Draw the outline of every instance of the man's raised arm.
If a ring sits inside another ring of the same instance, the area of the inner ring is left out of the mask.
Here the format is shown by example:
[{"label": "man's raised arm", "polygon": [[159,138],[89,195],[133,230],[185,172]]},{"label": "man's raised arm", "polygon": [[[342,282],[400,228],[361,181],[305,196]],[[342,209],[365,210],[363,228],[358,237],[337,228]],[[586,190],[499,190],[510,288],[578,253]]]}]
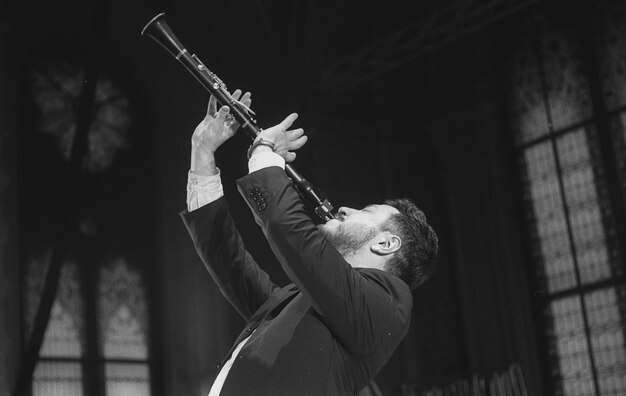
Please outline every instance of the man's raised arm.
[{"label": "man's raised arm", "polygon": [[[260,268],[246,250],[241,237],[236,228],[225,201],[219,172],[215,160],[215,151],[227,140],[234,135],[239,126],[231,117],[227,106],[222,106],[218,112],[216,99],[211,96],[206,116],[196,128],[192,136],[191,161],[187,187],[187,210],[182,212],[181,216],[188,230],[200,257],[224,296],[244,318],[248,319],[267,299],[278,288]],[[237,101],[241,95],[241,100],[246,106],[250,106],[250,93],[242,95],[237,89],[232,95]]]}]

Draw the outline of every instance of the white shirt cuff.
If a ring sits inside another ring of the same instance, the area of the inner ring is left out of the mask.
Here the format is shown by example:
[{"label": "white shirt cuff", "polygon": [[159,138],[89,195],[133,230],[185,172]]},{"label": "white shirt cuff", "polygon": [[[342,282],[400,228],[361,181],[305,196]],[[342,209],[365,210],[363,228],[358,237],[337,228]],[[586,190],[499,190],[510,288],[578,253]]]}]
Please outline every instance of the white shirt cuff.
[{"label": "white shirt cuff", "polygon": [[221,182],[220,172],[218,168],[218,174],[211,176],[206,176],[198,175],[190,171],[188,172],[187,195],[187,208],[189,212],[197,209],[219,199],[223,196],[223,188]]},{"label": "white shirt cuff", "polygon": [[262,151],[256,153],[252,155],[248,162],[249,173],[252,173],[258,170],[269,167],[274,166],[278,166],[284,169],[285,167],[285,161],[280,155],[275,153],[271,151]]}]

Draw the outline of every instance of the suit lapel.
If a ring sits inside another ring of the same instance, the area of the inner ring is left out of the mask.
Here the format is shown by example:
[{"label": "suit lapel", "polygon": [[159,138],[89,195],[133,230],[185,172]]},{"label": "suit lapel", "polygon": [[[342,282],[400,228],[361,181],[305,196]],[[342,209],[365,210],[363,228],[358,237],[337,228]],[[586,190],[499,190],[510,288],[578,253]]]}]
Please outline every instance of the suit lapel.
[{"label": "suit lapel", "polygon": [[236,340],[226,356],[218,365],[218,371],[230,357],[238,345],[245,339],[251,335],[254,330],[272,314],[279,312],[297,295],[299,291],[295,285],[291,285],[276,294],[276,298],[271,298],[254,314]]}]

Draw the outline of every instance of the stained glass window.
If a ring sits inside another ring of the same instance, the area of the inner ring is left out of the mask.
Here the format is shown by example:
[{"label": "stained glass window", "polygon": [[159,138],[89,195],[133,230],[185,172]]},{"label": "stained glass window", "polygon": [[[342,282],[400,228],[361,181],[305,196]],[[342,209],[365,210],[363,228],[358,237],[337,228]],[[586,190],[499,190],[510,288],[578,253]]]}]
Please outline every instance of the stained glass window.
[{"label": "stained glass window", "polygon": [[509,91],[512,97],[510,102],[512,122],[511,124],[517,144],[525,143],[544,136],[548,133],[548,116],[542,96],[541,81],[538,64],[539,60],[533,48],[532,41],[526,36],[521,36],[517,51],[513,54],[512,81],[513,88]]},{"label": "stained glass window", "polygon": [[621,2],[614,2],[608,10],[603,8],[602,19],[597,29],[596,46],[598,55],[600,75],[599,77],[602,85],[603,94],[606,105],[609,111],[623,108],[626,104],[626,24],[623,23],[626,19],[626,5]]},{"label": "stained glass window", "polygon": [[[115,200],[78,199],[68,209],[67,219],[77,222],[70,231],[57,292],[46,327],[32,382],[32,396],[100,394],[102,389],[107,396],[147,396],[151,394],[150,322],[144,273],[145,257],[137,254],[146,245],[146,238],[139,240],[130,247],[120,248],[118,218],[101,213],[123,213],[129,206],[135,215],[143,212],[125,201],[122,209]],[[24,71],[25,90],[31,94],[24,114],[32,115],[24,126],[24,144],[33,145],[33,141],[49,151],[45,152],[45,160],[25,158],[22,163],[26,179],[34,179],[22,187],[25,199],[23,219],[42,226],[41,232],[33,227],[24,227],[22,238],[28,266],[23,278],[25,342],[30,340],[50,261],[52,248],[39,255],[33,255],[31,243],[38,246],[49,246],[57,229],[54,216],[41,218],[57,209],[54,200],[42,200],[40,192],[50,188],[44,180],[48,178],[55,181],[66,176],[58,172],[66,167],[63,162],[69,158],[77,129],[85,81],[84,62],[74,55],[62,58],[55,53],[53,57],[41,56],[29,63]],[[127,195],[127,181],[107,173],[116,160],[120,160],[129,175],[138,170],[124,151],[131,149],[130,138],[134,117],[129,95],[104,67],[100,66],[93,96],[91,103],[87,135],[87,149],[83,156],[82,171],[98,172],[89,176],[89,182],[77,181],[76,190],[91,198],[101,192],[92,180],[104,181],[107,188],[107,196],[115,196],[122,187]],[[109,232],[112,227],[118,231],[115,235]],[[42,206],[47,210],[32,211]],[[52,165],[42,167],[41,162]]]},{"label": "stained glass window", "polygon": [[75,396],[83,396],[82,374],[81,365],[76,362],[71,363],[65,362],[40,362],[37,366],[34,374],[32,392],[33,396],[40,395],[44,396],[52,395]]},{"label": "stained glass window", "polygon": [[[32,94],[41,114],[39,121],[39,130],[54,136],[58,147],[64,157],[69,160],[77,124],[77,111],[78,99],[84,84],[84,69],[78,64],[65,59],[47,58],[40,61],[33,70],[29,77]],[[87,154],[83,163],[85,168],[91,171],[100,171],[110,166],[120,149],[129,148],[128,131],[131,121],[131,110],[127,95],[105,75],[98,80],[94,98],[93,116],[88,134]]]},{"label": "stained glass window", "polygon": [[[43,348],[40,354],[48,356],[65,356],[80,357],[84,346],[83,331],[83,305],[77,271],[77,266],[75,262],[69,260],[64,263],[60,276],[58,292],[54,302]],[[27,270],[25,294],[25,322],[28,335],[32,333],[33,323],[49,265],[51,250],[49,249],[43,253],[30,257],[27,266]]]},{"label": "stained glass window", "polygon": [[568,395],[586,395],[593,394],[593,388],[592,365],[590,360],[589,349],[587,342],[580,298],[575,297],[561,299],[551,302],[547,313],[554,323],[553,328],[552,340],[553,354],[558,358],[558,368],[563,394]]},{"label": "stained glass window", "polygon": [[[104,364],[106,394],[110,396],[131,395],[135,396],[150,395],[147,303],[141,273],[131,267],[121,258],[101,268],[98,284],[98,301],[99,309],[98,322],[100,330],[100,354]],[[40,351],[40,360],[35,371],[33,383],[33,395],[83,395],[82,359],[86,357],[84,346],[85,332],[82,296],[76,263],[69,261],[64,264],[57,294]],[[27,326],[32,326],[32,319],[39,303],[38,298],[42,291],[49,253],[31,260],[26,280]]]},{"label": "stained glass window", "polygon": [[147,311],[145,294],[140,274],[136,271],[131,270],[123,259],[118,259],[110,265],[102,269],[99,286],[100,331],[103,354],[106,358],[118,358],[147,359],[148,355],[147,348]]},{"label": "stained glass window", "polygon": [[[82,395],[82,378],[80,360],[83,356],[84,346],[83,305],[77,273],[77,265],[73,262],[68,260],[63,266],[59,282],[59,288],[51,312],[40,353],[41,360],[35,371],[33,381],[33,396],[57,394],[70,395]],[[42,291],[50,257],[50,249],[46,253],[31,258],[28,264],[26,283],[26,325],[29,335],[32,331],[33,321]]]},{"label": "stained glass window", "polygon": [[[570,217],[570,224],[580,278],[580,283],[585,284],[609,278],[616,274],[612,273],[608,252],[597,186],[600,182],[594,174],[594,167],[590,151],[591,144],[588,140],[586,130],[580,129],[563,135],[556,139],[556,144],[560,160],[561,176],[563,184],[563,192],[566,198]],[[622,268],[615,267],[616,271]]]},{"label": "stained glass window", "polygon": [[543,90],[542,95],[549,109],[550,127],[554,130],[564,129],[572,125],[589,119],[592,114],[592,108],[590,94],[589,82],[583,70],[583,62],[580,54],[581,50],[578,41],[574,39],[575,33],[567,29],[560,29],[546,20],[541,19],[536,25],[537,48],[536,52],[542,80]]},{"label": "stained glass window", "polygon": [[147,326],[147,310],[145,294],[140,273],[129,268],[124,259],[119,259],[102,269],[99,285],[99,298],[101,347],[105,359],[115,359],[116,364],[106,364],[105,373],[106,391],[107,395],[131,395],[136,396],[149,395],[149,372],[147,363],[148,355]]},{"label": "stained glass window", "polygon": [[626,107],[626,23],[626,4],[622,2],[616,2],[609,10],[605,10],[602,15],[603,22],[598,30],[596,41],[598,60],[603,97],[610,115],[610,123],[612,143],[619,173],[623,198],[626,205],[626,158],[623,154],[626,150],[626,115],[624,111]]},{"label": "stained glass window", "polygon": [[559,194],[558,178],[553,153],[549,143],[542,143],[529,148],[523,153],[527,174],[526,186],[528,195],[527,199],[533,206],[534,222],[536,226],[533,230],[537,253],[544,262],[544,266],[537,268],[548,291],[553,292],[573,287],[576,283],[574,264],[569,254],[570,248],[566,233],[567,226],[562,204]]},{"label": "stained glass window", "polygon": [[592,335],[591,342],[598,378],[600,389],[602,395],[622,395],[626,394],[626,356],[623,325],[619,307],[624,305],[624,287],[616,288],[612,287],[594,291],[585,295],[584,299],[586,308],[589,313],[589,327]]},{"label": "stained glass window", "polygon": [[[608,12],[593,22],[601,26],[611,20],[595,45],[604,48],[597,59],[600,76],[591,76],[584,65],[579,33],[573,28],[553,22],[548,15],[535,16],[522,27],[511,61],[511,78],[510,113],[520,164],[535,273],[538,287],[543,293],[542,304],[551,361],[554,393],[558,395],[594,396],[626,394],[626,346],[624,340],[624,287],[622,279],[624,260],[616,246],[620,243],[615,224],[626,219],[615,219],[614,205],[609,196],[607,183],[616,183],[606,177],[607,166],[617,166],[624,187],[624,164],[622,158],[626,158],[623,107],[626,103],[625,57],[626,53],[626,11],[622,5],[616,6],[621,12]],[[591,84],[592,78],[600,83],[605,102],[592,105]],[[611,138],[616,160],[613,164],[600,149],[600,139]],[[608,124],[612,130],[605,131],[598,128]],[[609,111],[597,113],[605,108]]]},{"label": "stained glass window", "polygon": [[622,194],[624,201],[625,206],[626,204],[626,158],[623,154],[626,150],[626,112],[622,111],[617,115],[611,118],[610,123],[613,146],[620,179]]},{"label": "stained glass window", "polygon": [[106,394],[110,396],[146,396],[150,395],[149,380],[149,373],[147,365],[137,364],[112,364],[105,364]]}]

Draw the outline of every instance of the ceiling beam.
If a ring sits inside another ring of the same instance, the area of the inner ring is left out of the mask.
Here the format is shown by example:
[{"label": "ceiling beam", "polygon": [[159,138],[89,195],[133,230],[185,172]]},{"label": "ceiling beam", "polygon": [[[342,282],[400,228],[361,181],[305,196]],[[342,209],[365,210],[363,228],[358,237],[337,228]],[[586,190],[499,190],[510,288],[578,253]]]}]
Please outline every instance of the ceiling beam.
[{"label": "ceiling beam", "polygon": [[324,89],[331,89],[335,92],[347,91],[353,87],[382,75],[416,59],[424,54],[447,44],[541,1],[542,0],[460,0],[437,11],[431,15],[418,21],[349,54],[330,65],[322,75],[320,85]]}]

